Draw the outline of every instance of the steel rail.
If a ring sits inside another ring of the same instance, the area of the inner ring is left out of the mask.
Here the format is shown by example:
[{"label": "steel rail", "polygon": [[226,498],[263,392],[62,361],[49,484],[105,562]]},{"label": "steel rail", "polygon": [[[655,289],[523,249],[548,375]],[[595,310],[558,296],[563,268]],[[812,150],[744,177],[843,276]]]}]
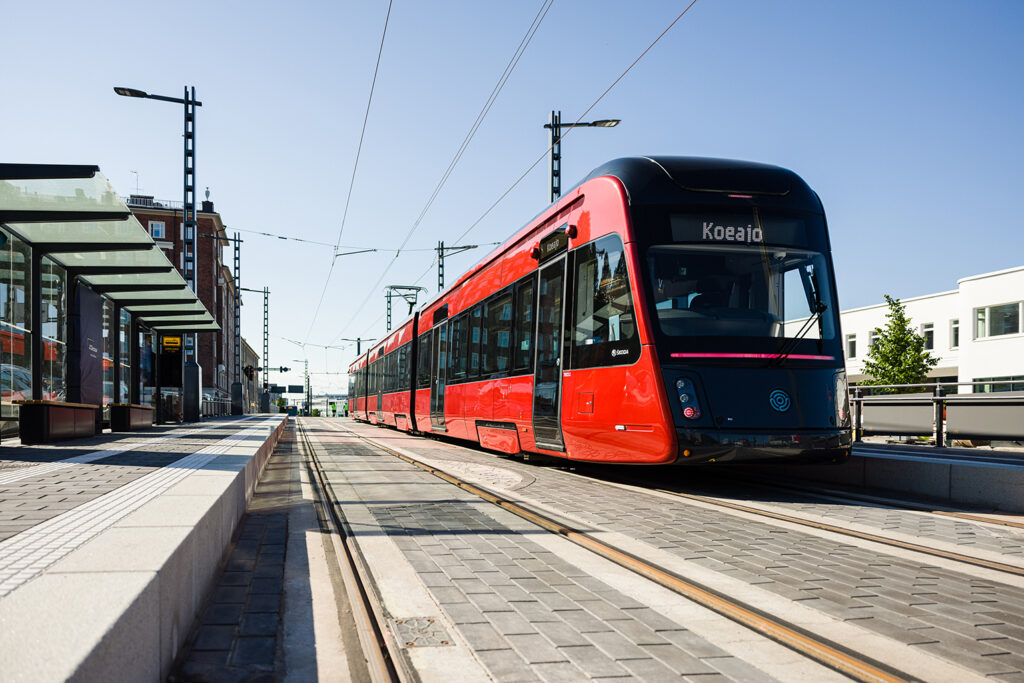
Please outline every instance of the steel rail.
[{"label": "steel rail", "polygon": [[373,446],[547,530],[557,534],[592,552],[636,573],[823,665],[859,681],[874,683],[912,681],[917,679],[888,665],[814,634],[794,624],[788,623],[765,612],[654,564],[569,526],[523,504],[504,497],[483,487],[468,482],[365,436],[343,427],[351,435]]},{"label": "steel rail", "polygon": [[378,608],[361,577],[354,550],[350,545],[350,536],[344,532],[345,525],[338,512],[335,501],[329,494],[330,488],[313,446],[303,425],[297,419],[295,422],[301,448],[305,452],[310,481],[316,497],[324,511],[324,520],[328,525],[336,560],[348,598],[358,637],[370,679],[374,683],[390,683],[413,680],[395,664],[395,658],[390,656]]},{"label": "steel rail", "polygon": [[1019,576],[1024,576],[1024,567],[1012,565],[927,546],[851,529],[832,524],[780,513],[700,495],[687,493],[657,487],[649,490],[653,490],[670,495],[773,519],[870,541],[889,546],[951,560],[970,565],[994,570]]},{"label": "steel rail", "polygon": [[[813,482],[807,482],[809,486],[799,486],[787,481],[782,481],[757,479],[747,476],[729,473],[729,478],[766,489],[773,490],[782,489],[806,494],[827,500],[833,499],[873,503],[898,508],[981,523],[1024,529],[1024,522],[982,516],[983,513],[969,513],[946,509],[939,509],[934,506],[896,499],[886,496],[821,487],[816,488]],[[990,514],[1007,514],[993,510]]]}]

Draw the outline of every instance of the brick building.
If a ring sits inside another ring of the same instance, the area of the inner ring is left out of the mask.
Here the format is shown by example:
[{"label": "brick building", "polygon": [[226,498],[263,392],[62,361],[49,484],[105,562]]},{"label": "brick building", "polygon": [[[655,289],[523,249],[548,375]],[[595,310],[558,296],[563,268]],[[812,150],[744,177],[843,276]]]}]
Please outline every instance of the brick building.
[{"label": "brick building", "polygon": [[[220,214],[216,212],[208,194],[197,213],[196,288],[198,297],[220,326],[220,332],[198,334],[197,361],[202,369],[203,401],[230,401],[230,386],[235,379],[234,314],[234,279],[231,268],[233,244],[229,242]],[[183,242],[184,236],[182,202],[159,200],[147,195],[131,195],[125,201],[135,217],[145,227],[171,263],[183,273],[184,265]]]},{"label": "brick building", "polygon": [[[259,370],[260,364],[260,357],[243,338],[241,342],[243,375],[242,379],[243,389],[243,408],[245,413],[254,413],[259,412],[260,404],[261,383]],[[246,373],[245,368],[251,368],[251,372]]]}]

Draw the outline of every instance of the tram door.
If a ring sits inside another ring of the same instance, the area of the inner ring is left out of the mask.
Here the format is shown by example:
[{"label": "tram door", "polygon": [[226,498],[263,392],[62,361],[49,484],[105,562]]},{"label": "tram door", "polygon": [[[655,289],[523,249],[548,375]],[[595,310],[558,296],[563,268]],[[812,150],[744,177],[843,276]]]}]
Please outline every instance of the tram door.
[{"label": "tram door", "polygon": [[560,423],[560,399],[561,387],[566,260],[564,256],[541,269],[538,287],[537,322],[533,417],[533,425],[538,446],[552,450],[565,450]]},{"label": "tram door", "polygon": [[385,362],[383,359],[383,348],[378,353],[377,360],[375,364],[375,375],[377,399],[376,409],[378,424],[382,424],[384,417],[383,404],[384,382],[383,374],[385,367]]},{"label": "tram door", "polygon": [[435,326],[432,331],[431,378],[430,411],[432,429],[439,431],[446,431],[444,415],[444,403],[447,357],[447,347],[448,321],[446,320],[440,324]]}]

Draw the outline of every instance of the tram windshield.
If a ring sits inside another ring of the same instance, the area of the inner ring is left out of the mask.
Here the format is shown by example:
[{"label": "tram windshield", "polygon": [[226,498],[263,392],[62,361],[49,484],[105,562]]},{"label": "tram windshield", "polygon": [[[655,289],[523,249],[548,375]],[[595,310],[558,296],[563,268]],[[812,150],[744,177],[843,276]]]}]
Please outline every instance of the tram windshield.
[{"label": "tram windshield", "polygon": [[669,337],[746,337],[833,340],[836,336],[836,314],[826,257],[822,253],[800,248],[747,244],[728,245],[717,243],[656,245],[647,249],[647,262],[657,322],[662,333]]}]

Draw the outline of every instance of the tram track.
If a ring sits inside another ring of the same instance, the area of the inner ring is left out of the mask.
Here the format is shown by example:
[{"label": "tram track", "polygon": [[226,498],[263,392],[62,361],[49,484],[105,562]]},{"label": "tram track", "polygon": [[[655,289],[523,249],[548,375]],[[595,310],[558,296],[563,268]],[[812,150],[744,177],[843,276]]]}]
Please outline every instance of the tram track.
[{"label": "tram track", "polygon": [[772,511],[701,495],[681,492],[663,488],[649,489],[684,499],[733,510],[765,518],[773,519],[876,543],[982,568],[993,570],[1024,577],[1024,567],[998,562],[928,546],[861,531],[824,522]]},{"label": "tram track", "polygon": [[318,514],[328,527],[336,565],[340,573],[355,625],[369,680],[373,683],[392,683],[416,680],[395,663],[401,660],[392,656],[387,637],[387,630],[381,626],[386,622],[376,601],[372,598],[359,557],[358,551],[351,542],[344,520],[338,511],[336,501],[331,494],[328,480],[311,441],[302,422],[296,419],[296,429],[300,447],[304,454],[310,481],[316,500]]},{"label": "tram track", "polygon": [[713,588],[687,578],[666,567],[658,565],[566,522],[555,518],[534,506],[473,483],[345,427],[338,430],[435,476],[452,485],[561,537],[729,619],[829,668],[858,681],[913,681],[917,677],[847,647]]},{"label": "tram track", "polygon": [[988,513],[973,513],[941,508],[939,506],[897,499],[893,497],[817,486],[811,483],[806,486],[802,486],[776,479],[760,479],[739,475],[731,475],[734,480],[768,490],[776,491],[781,490],[794,492],[830,501],[842,503],[856,502],[901,509],[957,519],[970,522],[1024,529],[1024,522],[984,515],[995,515],[1006,514],[995,511]]}]

